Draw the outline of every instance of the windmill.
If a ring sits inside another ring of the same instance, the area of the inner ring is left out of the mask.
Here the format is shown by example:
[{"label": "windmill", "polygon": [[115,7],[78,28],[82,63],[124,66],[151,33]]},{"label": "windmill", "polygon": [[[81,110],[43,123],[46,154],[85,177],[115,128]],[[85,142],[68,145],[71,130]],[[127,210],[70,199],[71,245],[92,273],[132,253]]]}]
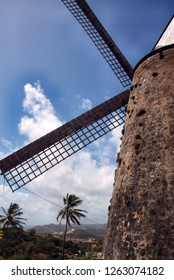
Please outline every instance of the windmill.
[{"label": "windmill", "polygon": [[[28,183],[51,168],[86,146],[109,132],[124,123],[126,112],[125,108],[128,102],[129,96],[129,90],[127,89],[121,93],[65,124],[37,140],[0,161],[0,165],[1,173],[4,177],[13,191],[15,191]],[[96,46],[119,80],[124,87],[130,86],[133,73],[133,69],[95,15],[85,0],[61,0],[78,21]]]},{"label": "windmill", "polygon": [[117,127],[125,123],[124,133],[115,176],[114,188],[112,198],[104,247],[104,259],[173,259],[174,235],[174,155],[173,151],[174,143],[174,90],[173,85],[174,73],[173,69],[174,61],[174,18],[172,18],[151,53],[141,60],[133,71],[129,63],[97,18],[85,0],[61,0],[78,21],[89,36],[124,87],[130,88],[92,109],[3,159],[0,162],[1,173],[4,177],[13,191],[17,190],[83,148]]},{"label": "windmill", "polygon": [[173,17],[151,53],[147,55],[139,62],[135,68],[131,87],[126,119],[118,161],[118,165],[115,174],[114,186],[110,208],[106,235],[104,245],[104,259],[142,259],[146,260],[153,259],[174,259],[174,152],[174,44],[174,19]]},{"label": "windmill", "polygon": [[174,61],[174,18],[172,18],[150,54],[141,60],[134,70],[109,35],[95,15],[85,0],[61,0],[81,25],[98,49],[111,68],[123,87],[131,87],[112,98],[58,128],[1,160],[0,165],[1,174],[6,180],[13,192],[17,190],[83,148],[114,129],[125,123],[124,133],[120,153],[118,157],[118,165],[115,175],[114,187],[110,209],[103,253],[105,259],[173,259],[174,235],[174,155],[173,151],[174,143],[174,106],[173,85],[174,73],[173,69]]}]

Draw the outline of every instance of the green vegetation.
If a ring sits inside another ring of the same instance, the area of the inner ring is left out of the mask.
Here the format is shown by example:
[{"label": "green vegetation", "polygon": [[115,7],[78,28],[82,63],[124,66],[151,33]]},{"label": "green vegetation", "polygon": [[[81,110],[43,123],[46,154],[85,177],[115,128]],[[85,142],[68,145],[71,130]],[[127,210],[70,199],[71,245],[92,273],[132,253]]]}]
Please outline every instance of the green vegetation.
[{"label": "green vegetation", "polygon": [[[30,230],[26,232],[24,231],[21,239],[17,230],[10,227],[9,232],[10,234],[1,240],[0,241],[0,259],[11,260],[58,260],[62,259],[63,238],[56,236],[52,234],[35,234],[34,230]],[[67,239],[64,250],[64,259],[91,259],[96,258],[97,252],[102,252],[102,244],[103,240],[99,237],[98,239],[91,241],[83,239],[79,240],[73,239],[71,240]]]},{"label": "green vegetation", "polygon": [[97,253],[101,253],[103,240],[100,238],[90,239],[87,234],[87,232],[82,230],[71,229],[76,232],[72,238],[67,235],[67,228],[73,224],[80,225],[80,218],[85,217],[84,210],[77,208],[82,202],[82,200],[74,194],[68,195],[64,199],[63,197],[64,207],[59,212],[57,216],[57,220],[65,219],[65,230],[63,236],[61,233],[51,234],[37,234],[34,228],[27,231],[24,231],[23,227],[25,219],[21,217],[23,214],[22,210],[17,203],[11,203],[7,211],[2,206],[1,208],[3,213],[0,217],[0,225],[3,225],[0,229],[0,259],[11,260],[52,260],[67,259],[96,259]]},{"label": "green vegetation", "polygon": [[61,241],[48,235],[46,236],[38,236],[34,234],[31,232],[23,232],[23,238],[21,239],[18,233],[14,228],[10,228],[9,233],[10,231],[10,234],[0,241],[0,255],[3,256],[3,259],[18,260],[22,260],[43,259],[58,259],[60,251],[61,250],[56,247],[61,243]]}]

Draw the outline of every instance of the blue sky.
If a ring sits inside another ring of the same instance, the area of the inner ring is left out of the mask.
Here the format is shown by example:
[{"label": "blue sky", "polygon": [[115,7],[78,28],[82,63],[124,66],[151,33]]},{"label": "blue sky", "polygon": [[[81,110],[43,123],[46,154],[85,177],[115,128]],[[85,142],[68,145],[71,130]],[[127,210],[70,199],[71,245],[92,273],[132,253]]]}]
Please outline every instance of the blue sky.
[{"label": "blue sky", "polygon": [[[122,91],[122,87],[100,54],[83,30],[60,0],[0,0],[0,30],[1,38],[0,51],[1,55],[0,62],[0,92],[1,96],[0,109],[1,114],[0,123],[0,154],[1,158],[7,154],[42,135],[58,125],[60,125]],[[89,218],[99,223],[107,222],[107,207],[112,191],[116,154],[119,147],[119,140],[120,136],[119,130],[110,134],[109,142],[106,137],[83,151],[72,159],[51,171],[50,176],[56,173],[55,186],[48,190],[46,183],[43,188],[43,178],[28,185],[29,189],[52,200],[56,197],[56,180],[60,185],[66,181],[63,193],[61,187],[57,187],[57,203],[61,205],[61,197],[71,190],[76,193],[82,187],[81,195],[84,200],[84,206],[88,211]],[[172,0],[155,1],[101,0],[87,0],[89,4],[106,29],[133,67],[145,55],[150,52],[164,28],[173,14],[174,5]],[[12,194],[8,187],[1,187],[0,196],[0,206],[6,206],[13,201],[19,203],[24,209],[30,224],[54,222],[55,208],[43,206],[43,202],[22,190]],[[40,213],[38,219],[33,220],[26,208],[26,202],[34,203],[33,210]],[[94,168],[100,179],[94,182],[89,179],[89,174]],[[100,195],[102,207],[95,206]],[[46,175],[44,181],[49,183],[49,175]],[[83,163],[86,158],[86,166],[78,166]],[[47,208],[42,216],[42,207]],[[106,154],[101,159],[101,152]],[[86,185],[86,192],[82,184]],[[35,108],[38,103],[40,108]],[[94,212],[90,211],[94,206]],[[69,174],[68,179],[65,174]]]}]

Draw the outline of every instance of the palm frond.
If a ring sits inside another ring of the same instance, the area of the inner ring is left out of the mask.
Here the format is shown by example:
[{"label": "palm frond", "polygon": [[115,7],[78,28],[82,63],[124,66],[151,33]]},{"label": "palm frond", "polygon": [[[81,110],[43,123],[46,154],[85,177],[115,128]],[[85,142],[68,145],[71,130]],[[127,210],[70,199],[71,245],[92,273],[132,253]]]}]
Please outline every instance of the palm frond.
[{"label": "palm frond", "polygon": [[57,219],[58,222],[59,218],[62,218],[60,219],[64,218],[65,213],[65,209],[64,208],[59,211],[56,219]]},{"label": "palm frond", "polygon": [[17,210],[19,209],[19,205],[16,203],[11,203],[9,208],[8,211],[9,214],[14,214],[16,211]]},{"label": "palm frond", "polygon": [[[15,223],[26,224],[25,222],[24,222],[20,219],[15,219],[14,221]],[[26,220],[26,219],[25,218],[25,220]]]},{"label": "palm frond", "polygon": [[0,222],[3,223],[3,229],[11,227],[17,228],[18,227],[22,228],[22,224],[23,225],[26,223],[24,222],[26,219],[21,217],[19,217],[23,215],[22,207],[21,209],[17,203],[11,203],[7,211],[2,207],[1,206],[2,211],[3,209],[4,215],[0,215]]},{"label": "palm frond", "polygon": [[70,207],[74,207],[82,203],[83,202],[80,198],[73,194],[70,195],[69,194],[67,200],[68,198],[68,206]]},{"label": "palm frond", "polygon": [[67,223],[70,227],[71,225],[71,216],[67,215],[66,218]]},{"label": "palm frond", "polygon": [[82,209],[74,208],[73,210],[77,212],[83,212],[87,213],[87,211]]},{"label": "palm frond", "polygon": [[6,210],[2,207],[1,208],[3,211],[6,216],[7,214]]},{"label": "palm frond", "polygon": [[20,209],[19,210],[15,210],[13,213],[13,216],[19,216],[23,215],[23,211],[19,211]]},{"label": "palm frond", "polygon": [[6,221],[6,217],[5,217],[1,215],[0,216],[0,223],[4,223]]},{"label": "palm frond", "polygon": [[80,221],[79,220],[76,216],[72,214],[71,217],[71,221],[75,224],[76,224],[80,225]]}]

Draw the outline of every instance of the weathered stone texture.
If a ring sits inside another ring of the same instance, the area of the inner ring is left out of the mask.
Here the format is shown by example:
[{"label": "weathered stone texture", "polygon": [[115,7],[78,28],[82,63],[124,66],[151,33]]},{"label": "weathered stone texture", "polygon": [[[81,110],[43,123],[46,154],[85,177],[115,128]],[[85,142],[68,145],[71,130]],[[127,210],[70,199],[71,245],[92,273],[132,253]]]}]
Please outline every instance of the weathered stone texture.
[{"label": "weathered stone texture", "polygon": [[135,70],[127,112],[125,127],[120,152],[118,156],[118,166],[115,173],[115,180],[104,247],[104,259],[174,259],[174,48],[162,49],[150,55],[143,60]]}]

